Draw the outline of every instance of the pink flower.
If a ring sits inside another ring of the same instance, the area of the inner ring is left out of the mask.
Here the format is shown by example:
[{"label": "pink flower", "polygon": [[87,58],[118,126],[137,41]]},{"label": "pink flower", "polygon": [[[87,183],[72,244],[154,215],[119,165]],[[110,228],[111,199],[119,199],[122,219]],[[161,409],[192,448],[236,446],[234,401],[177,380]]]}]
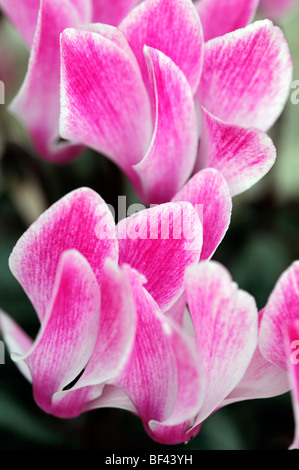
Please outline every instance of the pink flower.
[{"label": "pink flower", "polygon": [[[165,204],[136,214],[120,222],[116,229],[111,213],[101,198],[91,190],[82,188],[69,194],[55,204],[34,223],[17,243],[10,258],[10,268],[30,299],[40,319],[41,329],[34,343],[6,314],[1,313],[1,328],[12,357],[25,377],[32,382],[35,401],[44,411],[65,418],[74,417],[85,411],[100,407],[110,406],[124,408],[139,415],[148,433],[159,442],[175,443],[187,440],[198,431],[201,422],[222,404],[224,399],[242,378],[256,347],[257,313],[254,301],[248,294],[238,290],[225,269],[215,263],[203,262],[197,265],[202,247],[202,228],[196,212],[190,203],[178,202]],[[184,291],[188,302],[195,333],[190,334],[170,318],[169,313]],[[188,238],[183,230],[179,238],[175,230],[182,227],[182,222],[189,222]],[[169,238],[161,236],[165,221],[170,226]]]},{"label": "pink flower", "polygon": [[35,148],[42,157],[53,162],[64,162],[76,157],[83,148],[59,142],[59,116],[60,112],[59,95],[60,67],[59,35],[66,27],[75,27],[81,24],[92,22],[102,22],[117,25],[137,2],[137,0],[31,0],[19,2],[18,0],[0,0],[0,7],[16,27],[31,50],[28,72],[22,87],[11,106],[11,110],[18,116],[25,125],[29,133]]},{"label": "pink flower", "polygon": [[[201,25],[197,12],[189,0],[146,0],[128,14],[118,28],[98,25],[76,29],[66,29],[61,38],[61,135],[66,139],[87,145],[109,156],[130,178],[141,199],[147,202],[158,203],[170,200],[183,185],[194,171],[207,167],[213,167],[221,171],[229,185],[232,195],[242,192],[257,181],[270,169],[275,159],[275,148],[265,133],[281,113],[289,92],[292,72],[292,65],[287,45],[282,32],[269,21],[259,22],[204,43]],[[201,113],[199,127],[196,109]],[[198,137],[201,147],[197,156]]]},{"label": "pink flower", "polygon": [[263,398],[279,395],[292,390],[296,426],[296,434],[291,448],[299,448],[299,321],[299,297],[298,293],[299,271],[299,265],[298,261],[292,264],[281,276],[277,282],[264,308],[259,314],[259,335],[258,346],[249,367],[241,381],[225,400],[224,404],[246,399]]}]

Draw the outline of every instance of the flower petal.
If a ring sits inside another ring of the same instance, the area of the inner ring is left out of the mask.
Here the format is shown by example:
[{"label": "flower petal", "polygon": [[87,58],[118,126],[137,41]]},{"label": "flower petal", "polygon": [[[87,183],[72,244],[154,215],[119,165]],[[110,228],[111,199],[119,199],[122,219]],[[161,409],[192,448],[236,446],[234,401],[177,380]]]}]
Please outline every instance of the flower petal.
[{"label": "flower petal", "polygon": [[58,264],[61,254],[67,249],[77,249],[89,262],[100,285],[103,265],[108,257],[117,260],[118,244],[116,238],[114,221],[108,208],[100,196],[89,188],[82,188],[67,195],[45,212],[26,232],[17,243],[11,255],[9,262],[11,270],[24,289],[34,306],[41,320],[44,318],[52,293]]},{"label": "flower petal", "polygon": [[178,379],[178,391],[174,409],[168,418],[162,422],[151,420],[146,428],[150,436],[155,440],[164,444],[177,444],[191,440],[196,435],[200,428],[200,426],[193,427],[195,418],[202,403],[204,397],[203,393],[205,389],[199,366],[199,359],[196,353],[196,349],[191,337],[178,328],[177,326],[164,317],[161,321],[167,334],[175,355],[177,367]]},{"label": "flower petal", "polygon": [[130,355],[135,337],[137,320],[136,317],[136,310],[131,287],[127,273],[110,260],[107,260],[103,268],[101,290],[101,314],[100,323],[97,340],[93,353],[84,373],[75,386],[77,388],[87,385],[95,385],[101,383],[110,382],[119,375]]},{"label": "flower petal", "polygon": [[199,424],[218,408],[221,403],[240,381],[249,365],[257,345],[258,315],[254,299],[247,293],[238,289],[236,284],[232,282],[230,275],[222,266],[214,262],[204,262],[187,268],[185,276],[185,285],[187,301],[194,326],[198,352],[205,381],[204,399],[200,411],[197,416],[195,424]]},{"label": "flower petal", "polygon": [[259,0],[196,0],[195,6],[200,17],[203,29],[205,42],[214,38],[246,26],[249,24],[256,10]]},{"label": "flower petal", "polygon": [[111,1],[103,0],[93,0],[93,12],[92,23],[103,23],[108,24],[114,26],[118,26],[122,20],[130,11],[130,10],[140,2],[140,0],[115,0]]},{"label": "flower petal", "polygon": [[[16,322],[2,311],[0,309],[0,330],[3,335],[5,342],[10,354],[15,353],[22,355],[26,355],[33,345],[33,341],[27,335],[16,323]],[[30,371],[26,363],[24,362],[18,362],[17,365],[20,371],[30,383],[32,379]]]},{"label": "flower petal", "polygon": [[176,398],[177,384],[178,379],[177,374],[176,361],[168,337],[158,316],[159,308],[153,299],[143,287],[144,279],[139,273],[127,266],[124,267],[129,275],[137,310],[137,328],[134,346],[130,359],[125,368],[121,377],[114,383],[125,391],[136,408],[138,414],[146,424],[150,419],[159,420],[163,420],[167,418],[173,409]]},{"label": "flower petal", "polygon": [[276,158],[276,150],[271,140],[264,132],[254,128],[246,128],[236,125],[229,124],[222,121],[214,116],[202,107],[202,133],[197,165],[197,168],[212,167],[220,171],[225,178],[229,186],[231,195],[234,196],[248,189],[257,182],[270,170],[274,163]]},{"label": "flower petal", "polygon": [[80,14],[70,0],[43,0],[39,11],[38,22],[30,58],[28,71],[22,86],[18,94],[11,105],[11,109],[26,126],[37,152],[45,159],[57,162],[64,162],[76,157],[82,149],[66,143],[59,143],[59,131],[58,126],[60,110],[59,99],[60,75],[59,44],[59,35],[66,27],[86,21]]},{"label": "flower petal", "polygon": [[200,260],[206,260],[211,258],[224,236],[228,228],[230,222],[232,207],[232,203],[228,187],[221,173],[214,169],[208,168],[197,173],[191,179],[178,193],[172,200],[176,202],[181,201],[189,201],[196,209],[203,226],[203,245]]},{"label": "flower petal", "polygon": [[120,29],[125,35],[137,59],[142,72],[143,79],[147,84],[148,77],[146,65],[144,60],[143,51],[144,45],[157,49],[170,58],[182,71],[188,80],[193,92],[195,92],[199,83],[202,68],[203,48],[203,39],[202,30],[199,18],[191,1],[187,0],[147,0],[134,9],[124,20],[120,25]]},{"label": "flower petal", "polygon": [[199,261],[202,244],[202,227],[196,212],[190,203],[183,202],[165,204],[142,211],[120,222],[117,227],[119,243],[119,263],[128,263],[147,278],[146,288],[153,297],[161,309],[167,309],[176,301],[183,291],[183,278],[185,269],[188,265]]},{"label": "flower petal", "polygon": [[34,36],[37,23],[38,14],[40,6],[40,0],[28,0],[20,2],[19,0],[1,0],[0,5],[1,9],[20,33],[22,37],[28,46],[28,48],[32,46]]},{"label": "flower petal", "polygon": [[258,348],[257,348],[250,364],[244,376],[240,382],[224,401],[223,406],[228,404],[250,399],[257,399],[277,396],[285,393],[289,391],[290,387],[286,371],[266,360],[261,354]]},{"label": "flower petal", "polygon": [[134,167],[142,182],[142,194],[141,199],[150,204],[168,202],[184,183],[190,175],[193,169],[196,157],[198,142],[197,118],[191,89],[183,73],[170,59],[159,51],[145,46],[144,51],[150,78],[150,84],[153,94],[153,106],[156,110],[155,126],[154,133],[150,147],[144,159]]},{"label": "flower petal", "polygon": [[295,423],[295,433],[294,440],[290,448],[291,449],[299,449],[299,356],[299,320],[297,319],[287,325],[285,337],[285,345],[286,361],[289,373],[290,385],[292,389],[292,397],[294,413]]},{"label": "flower petal", "polygon": [[299,319],[298,309],[299,301],[299,261],[292,264],[281,276],[277,282],[264,309],[260,327],[259,340],[259,347],[262,354],[266,359],[272,363],[277,365],[287,371],[287,360],[285,356],[285,337],[287,325],[295,320]]},{"label": "flower petal", "polygon": [[[38,336],[30,351],[24,356],[13,354],[14,360],[25,361],[30,370],[33,383],[34,397],[39,406],[47,412],[59,415],[52,405],[52,398],[53,394],[64,389],[81,373],[88,363],[96,342],[100,316],[101,302],[100,290],[97,281],[87,260],[76,250],[69,250],[62,254],[58,267],[52,296]],[[63,416],[70,417],[73,411],[66,409],[60,410]]]},{"label": "flower petal", "polygon": [[205,45],[205,51],[202,77],[197,97],[202,105],[211,113],[227,123],[249,127],[255,127],[265,131],[271,127],[280,114],[286,102],[290,88],[292,77],[292,62],[287,43],[281,30],[269,21],[265,20],[256,22],[244,28],[212,40]]},{"label": "flower petal", "polygon": [[93,25],[87,30],[81,30],[69,29],[65,30],[61,38],[62,81],[61,90],[61,122],[60,129],[62,137],[85,144],[108,156],[125,171],[130,178],[136,179],[136,174],[131,167],[142,159],[148,147],[152,132],[152,120],[149,99],[141,78],[137,62],[122,33],[115,28],[105,25]]}]

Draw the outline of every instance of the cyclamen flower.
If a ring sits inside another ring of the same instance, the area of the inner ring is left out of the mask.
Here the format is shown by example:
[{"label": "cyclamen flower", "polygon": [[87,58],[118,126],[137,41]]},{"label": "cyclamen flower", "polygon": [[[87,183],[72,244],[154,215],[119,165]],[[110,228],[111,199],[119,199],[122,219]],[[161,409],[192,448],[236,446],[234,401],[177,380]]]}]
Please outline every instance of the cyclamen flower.
[{"label": "cyclamen flower", "polygon": [[[63,138],[89,146],[109,156],[129,177],[142,200],[148,203],[160,203],[171,199],[194,171],[207,167],[217,168],[226,178],[232,195],[242,192],[261,178],[271,167],[275,159],[275,148],[265,133],[281,113],[287,97],[291,80],[292,66],[286,42],[281,31],[269,21],[259,22],[204,43],[199,16],[190,0],[146,0],[130,12],[118,28],[99,25],[93,25],[78,29],[66,29],[61,38],[61,122],[60,131]],[[200,111],[200,132],[196,111],[196,106]],[[198,139],[200,135],[200,149],[197,157]]]},{"label": "cyclamen flower", "polygon": [[75,146],[59,142],[59,121],[60,107],[59,100],[60,66],[60,55],[59,36],[66,27],[75,27],[81,24],[93,22],[102,22],[117,25],[137,2],[137,0],[28,0],[24,1],[14,0],[0,0],[0,7],[18,30],[28,46],[31,50],[28,71],[22,86],[11,106],[11,110],[21,119],[29,133],[35,148],[42,157],[53,162],[64,162],[74,158],[82,151],[82,147]]},{"label": "cyclamen flower", "polygon": [[[118,223],[117,232],[109,209],[98,195],[89,189],[81,189],[69,194],[53,206],[34,223],[17,243],[10,258],[11,270],[26,292],[41,320],[41,329],[34,343],[6,314],[1,313],[1,329],[13,357],[21,371],[32,382],[35,401],[45,411],[61,418],[74,417],[85,411],[106,406],[126,409],[140,416],[150,436],[162,443],[176,443],[186,441],[198,431],[201,422],[221,405],[226,396],[240,380],[250,361],[257,342],[257,311],[252,297],[237,289],[225,269],[215,263],[204,262],[196,265],[200,257],[202,242],[201,224],[195,210],[190,203],[170,203],[141,212]],[[184,288],[194,327],[195,337],[167,317],[167,313]],[[176,237],[174,228],[181,225],[182,213],[189,223],[192,237]],[[170,224],[169,238],[162,238],[162,228],[164,221]],[[156,237],[149,238],[154,220],[158,221]]]}]

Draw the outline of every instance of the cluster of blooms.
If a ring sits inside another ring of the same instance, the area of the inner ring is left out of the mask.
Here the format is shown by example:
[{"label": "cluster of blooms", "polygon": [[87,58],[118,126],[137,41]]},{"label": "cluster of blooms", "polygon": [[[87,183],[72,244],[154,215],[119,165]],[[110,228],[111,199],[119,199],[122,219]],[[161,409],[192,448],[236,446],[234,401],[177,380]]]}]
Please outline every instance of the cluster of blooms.
[{"label": "cluster of blooms", "polygon": [[[235,284],[224,267],[210,260],[229,227],[232,206],[231,197],[248,189],[268,172],[275,160],[275,148],[266,133],[280,115],[288,96],[292,75],[292,62],[283,33],[267,19],[249,24],[258,6],[258,0],[143,0],[29,0],[20,4],[17,0],[1,0],[0,5],[31,49],[29,68],[22,87],[11,107],[24,123],[40,156],[57,164],[77,157],[84,145],[93,148],[110,158],[123,170],[143,202],[161,204],[123,220],[116,226],[108,207],[98,194],[87,188],[80,188],[61,199],[36,221],[17,243],[10,258],[10,268],[33,304],[41,323],[40,331],[34,343],[5,312],[1,313],[1,330],[14,360],[25,377],[32,382],[35,401],[45,411],[59,417],[70,418],[92,409],[106,406],[126,409],[140,416],[148,434],[158,442],[174,444],[187,441],[198,432],[203,421],[218,408],[235,401],[278,395],[292,388],[299,422],[299,368],[291,359],[293,342],[299,339],[298,289],[299,267],[296,263],[282,276],[264,309],[258,314],[254,299]],[[293,444],[299,446],[299,433]]]}]

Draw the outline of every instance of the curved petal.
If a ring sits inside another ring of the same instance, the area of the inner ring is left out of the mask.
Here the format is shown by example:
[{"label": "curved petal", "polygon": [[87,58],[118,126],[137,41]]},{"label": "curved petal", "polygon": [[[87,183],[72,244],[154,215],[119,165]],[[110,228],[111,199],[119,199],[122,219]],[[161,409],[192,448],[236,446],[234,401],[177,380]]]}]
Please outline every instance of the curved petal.
[{"label": "curved petal", "polygon": [[137,213],[130,217],[121,221],[117,227],[119,243],[119,263],[126,263],[130,265],[147,278],[146,288],[153,297],[161,309],[169,308],[183,292],[183,278],[185,269],[189,264],[196,263],[199,259],[202,246],[202,227],[196,212],[190,203],[168,203]]},{"label": "curved petal", "polygon": [[258,348],[257,348],[250,364],[244,376],[240,382],[224,401],[222,406],[241,401],[251,399],[257,399],[277,396],[288,392],[290,388],[288,377],[286,371],[266,360],[261,354]]},{"label": "curved petal", "polygon": [[290,449],[299,449],[299,357],[299,320],[297,319],[287,325],[285,337],[285,347],[286,359],[289,375],[290,385],[292,389],[292,397],[294,414],[295,424],[295,434],[293,442]]},{"label": "curved petal", "polygon": [[203,245],[200,259],[203,261],[211,258],[224,236],[230,223],[232,207],[232,202],[228,186],[220,172],[214,169],[208,168],[197,173],[191,179],[179,192],[173,199],[173,201],[186,201],[191,203],[196,209],[203,226]]},{"label": "curved petal", "polygon": [[108,24],[114,26],[118,26],[122,20],[130,11],[133,7],[140,3],[140,0],[105,0],[92,0],[93,10],[92,23],[103,23]]},{"label": "curved petal", "polygon": [[298,304],[299,306],[299,262],[297,261],[290,266],[280,277],[275,286],[263,311],[263,316],[261,321],[259,337],[259,347],[262,354],[270,362],[286,370],[288,361],[285,352],[285,335],[287,331],[287,325],[295,320],[299,320]]},{"label": "curved petal", "polygon": [[134,345],[130,358],[121,376],[115,383],[125,391],[136,408],[138,414],[145,424],[152,419],[162,421],[167,418],[173,409],[175,403],[178,384],[178,379],[175,354],[174,356],[169,339],[158,314],[159,308],[153,299],[143,287],[144,279],[139,273],[127,266],[123,266],[129,274],[137,311],[137,327]]},{"label": "curved petal", "polygon": [[208,41],[214,38],[231,32],[248,25],[253,17],[259,2],[259,0],[196,0],[195,5],[202,24],[204,35],[204,40]]},{"label": "curved petal", "polygon": [[111,381],[120,374],[128,359],[132,349],[136,331],[136,310],[129,278],[125,270],[120,268],[110,260],[107,260],[103,269],[101,289],[101,314],[100,323],[97,340],[93,353],[84,373],[75,386],[77,388],[89,385],[94,385]]},{"label": "curved petal", "polygon": [[205,45],[204,63],[202,77],[197,96],[201,104],[210,112],[225,122],[246,127],[254,127],[266,131],[271,127],[280,114],[286,102],[289,93],[292,76],[292,62],[287,43],[281,30],[269,21],[265,20],[256,22],[244,28],[212,40]]},{"label": "curved petal", "polygon": [[[22,355],[26,355],[33,345],[33,341],[28,336],[16,323],[16,322],[2,311],[0,309],[0,330],[3,335],[5,342],[10,354],[15,353]],[[32,379],[30,371],[26,363],[24,362],[18,362],[17,365],[20,371],[29,382],[32,382]]]},{"label": "curved petal", "polygon": [[150,83],[153,93],[153,104],[156,116],[154,133],[150,147],[145,157],[134,168],[141,180],[142,186],[142,200],[149,204],[168,202],[184,183],[190,175],[193,169],[196,157],[198,141],[198,130],[196,113],[191,89],[183,73],[170,59],[159,51],[145,46],[144,51],[150,78]]},{"label": "curved petal", "polygon": [[229,274],[222,266],[214,262],[203,262],[187,268],[185,276],[185,287],[187,300],[194,326],[198,352],[205,382],[204,397],[202,405],[195,421],[195,425],[199,424],[218,408],[223,401],[240,381],[249,365],[257,345],[258,314],[254,299],[247,293],[238,289],[237,285],[233,283]]},{"label": "curved petal", "polygon": [[[13,358],[18,361],[25,361],[29,368],[32,376],[34,396],[37,403],[46,412],[58,415],[57,411],[52,405],[52,398],[53,394],[64,389],[82,372],[90,358],[96,342],[100,316],[101,302],[100,288],[90,266],[85,258],[77,250],[69,250],[62,254],[58,267],[52,296],[38,336],[30,351],[24,357],[14,353]],[[66,408],[60,411],[64,417],[72,417],[72,410]]]},{"label": "curved petal", "polygon": [[272,141],[264,132],[254,128],[246,128],[236,125],[229,124],[222,121],[214,116],[202,107],[202,131],[197,166],[200,169],[204,167],[213,167],[220,171],[225,178],[229,186],[231,195],[234,196],[243,192],[248,189],[261,179],[272,167],[276,158],[276,150]]},{"label": "curved petal", "polygon": [[131,167],[142,159],[148,147],[152,132],[152,120],[149,99],[141,78],[137,62],[122,33],[115,28],[105,25],[93,25],[87,30],[66,29],[62,35],[61,42],[62,77],[61,92],[61,115],[60,130],[62,137],[85,144],[108,156],[125,171],[130,178],[136,179],[136,174]]},{"label": "curved petal", "polygon": [[194,94],[199,83],[202,68],[203,48],[203,38],[202,29],[199,18],[193,5],[190,0],[147,0],[133,10],[124,20],[120,25],[120,29],[124,34],[136,57],[141,70],[144,81],[147,84],[148,77],[146,65],[144,60],[143,51],[144,45],[157,49],[170,58],[182,71],[185,75]]},{"label": "curved petal", "polygon": [[164,422],[159,422],[155,420],[151,420],[146,428],[150,436],[155,440],[164,444],[177,444],[191,440],[196,435],[200,428],[200,426],[193,427],[195,418],[202,403],[204,388],[204,382],[201,376],[201,371],[199,367],[199,359],[196,353],[196,347],[191,338],[166,318],[161,317],[161,321],[167,334],[175,355],[178,378],[178,390],[174,408],[169,417]]},{"label": "curved petal", "polygon": [[100,196],[92,190],[83,187],[65,196],[44,213],[26,232],[17,243],[10,257],[9,262],[11,271],[22,286],[33,304],[41,320],[44,318],[52,293],[59,260],[62,253],[69,249],[76,249],[89,261],[99,283],[101,283],[103,265],[108,257],[117,260],[118,252],[114,221],[108,208]]},{"label": "curved petal", "polygon": [[40,7],[40,0],[28,0],[20,2],[19,0],[0,0],[0,8],[9,19],[15,27],[17,29],[28,46],[31,48],[33,41],[37,23],[39,9]]},{"label": "curved petal", "polygon": [[68,390],[56,392],[52,400],[52,409],[55,409],[55,414],[61,415],[67,413],[77,416],[83,412],[92,409],[106,406],[122,408],[127,407],[131,412],[132,404],[122,390],[115,389],[111,386],[104,384],[111,382],[120,375],[128,360],[132,349],[136,331],[136,310],[128,275],[110,260],[107,260],[103,268],[101,290],[101,312],[96,342],[90,359],[78,381]]}]

